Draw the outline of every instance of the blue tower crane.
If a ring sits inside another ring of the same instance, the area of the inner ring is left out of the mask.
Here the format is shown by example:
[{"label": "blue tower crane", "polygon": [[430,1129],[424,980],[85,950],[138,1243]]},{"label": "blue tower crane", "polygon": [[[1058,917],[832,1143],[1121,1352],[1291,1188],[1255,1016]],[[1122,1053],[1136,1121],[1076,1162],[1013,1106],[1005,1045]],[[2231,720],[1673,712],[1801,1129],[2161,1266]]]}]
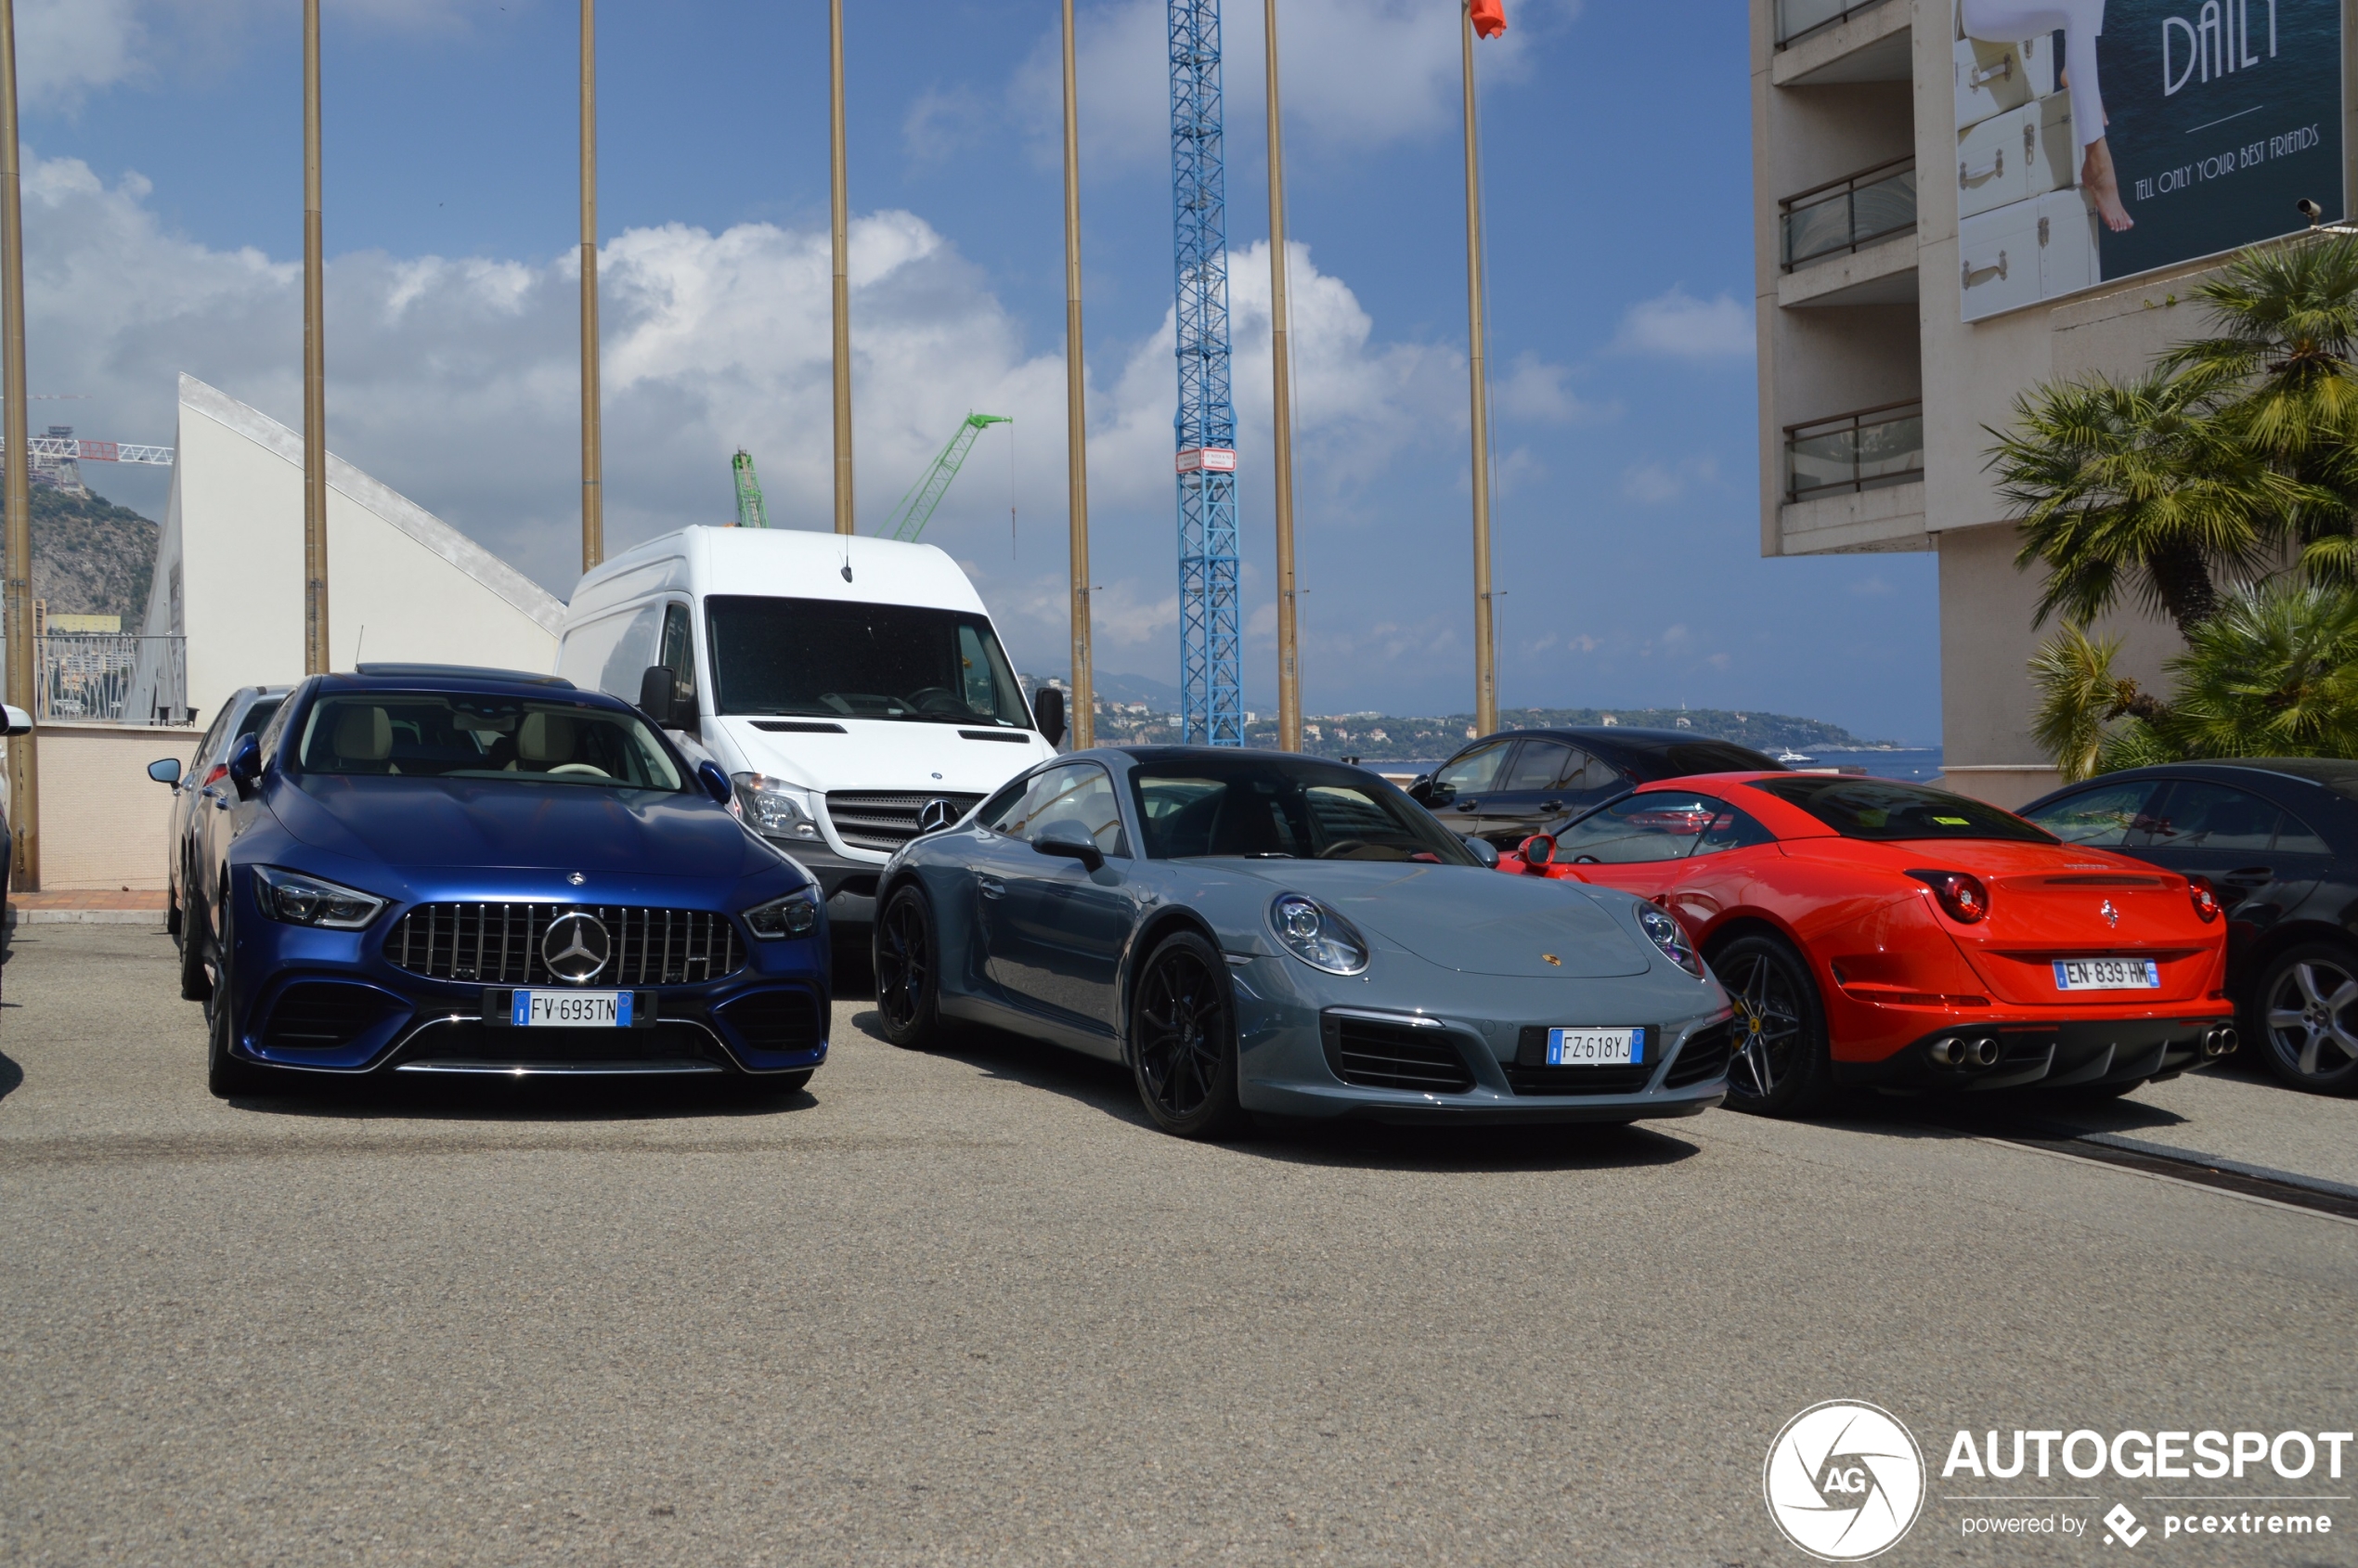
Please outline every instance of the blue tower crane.
[{"label": "blue tower crane", "polygon": [[1219,0],[1169,0],[1176,305],[1176,353],[1179,396],[1174,423],[1179,534],[1180,616],[1183,734],[1189,744],[1243,745],[1237,546],[1235,487],[1235,419],[1231,396],[1220,19]]}]

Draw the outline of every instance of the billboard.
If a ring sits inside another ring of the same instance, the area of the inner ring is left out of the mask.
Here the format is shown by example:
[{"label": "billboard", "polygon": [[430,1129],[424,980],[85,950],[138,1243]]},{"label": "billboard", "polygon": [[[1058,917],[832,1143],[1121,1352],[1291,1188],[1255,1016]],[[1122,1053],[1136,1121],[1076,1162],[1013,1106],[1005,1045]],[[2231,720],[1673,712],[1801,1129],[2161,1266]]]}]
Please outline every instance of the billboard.
[{"label": "billboard", "polygon": [[2307,227],[2296,203],[2313,200],[2329,222],[2344,215],[2340,0],[1959,0],[1955,61],[1962,317],[1968,321],[2273,238]]}]

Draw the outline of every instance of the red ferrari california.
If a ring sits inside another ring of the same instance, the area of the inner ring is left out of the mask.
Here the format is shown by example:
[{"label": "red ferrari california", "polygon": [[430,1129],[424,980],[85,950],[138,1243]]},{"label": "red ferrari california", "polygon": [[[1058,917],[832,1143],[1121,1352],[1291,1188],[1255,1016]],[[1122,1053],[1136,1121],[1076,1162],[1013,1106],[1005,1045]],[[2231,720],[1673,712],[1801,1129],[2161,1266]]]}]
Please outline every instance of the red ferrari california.
[{"label": "red ferrari california", "polygon": [[2118,1094],[2234,1050],[2234,1009],[2224,995],[2225,926],[2209,885],[2114,853],[2065,844],[2034,824],[1978,801],[1912,784],[1849,776],[1740,773],[1652,783],[1503,859],[1501,870],[1577,879],[1636,892],[1677,914],[1727,988],[1737,1010],[1730,1105],[1774,1115],[1804,1112],[1835,1085],[1983,1090],[2032,1085]]}]

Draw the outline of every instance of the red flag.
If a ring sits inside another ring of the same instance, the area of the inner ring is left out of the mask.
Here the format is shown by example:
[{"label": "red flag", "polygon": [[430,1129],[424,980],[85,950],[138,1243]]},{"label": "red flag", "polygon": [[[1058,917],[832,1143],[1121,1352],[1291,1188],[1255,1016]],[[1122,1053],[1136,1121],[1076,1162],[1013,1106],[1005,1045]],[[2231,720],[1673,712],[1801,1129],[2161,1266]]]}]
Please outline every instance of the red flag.
[{"label": "red flag", "polygon": [[1502,0],[1471,0],[1471,21],[1477,35],[1483,38],[1492,38],[1503,33],[1507,27]]}]

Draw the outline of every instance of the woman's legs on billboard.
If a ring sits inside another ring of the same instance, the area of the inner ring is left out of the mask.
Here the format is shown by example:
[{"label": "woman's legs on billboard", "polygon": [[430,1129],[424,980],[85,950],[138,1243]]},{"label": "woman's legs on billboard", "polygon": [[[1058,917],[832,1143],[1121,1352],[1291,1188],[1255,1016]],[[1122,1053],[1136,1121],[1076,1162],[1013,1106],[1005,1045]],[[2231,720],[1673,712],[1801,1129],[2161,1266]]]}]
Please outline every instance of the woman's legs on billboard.
[{"label": "woman's legs on billboard", "polygon": [[1963,0],[1963,21],[1968,37],[1989,42],[2010,42],[2062,31],[2066,38],[2063,84],[2071,93],[2075,138],[2084,153],[2079,182],[2094,201],[2105,225],[2117,233],[2134,226],[2122,202],[2105,134],[2107,121],[2101,92],[2096,40],[2103,24],[2104,0]]}]

